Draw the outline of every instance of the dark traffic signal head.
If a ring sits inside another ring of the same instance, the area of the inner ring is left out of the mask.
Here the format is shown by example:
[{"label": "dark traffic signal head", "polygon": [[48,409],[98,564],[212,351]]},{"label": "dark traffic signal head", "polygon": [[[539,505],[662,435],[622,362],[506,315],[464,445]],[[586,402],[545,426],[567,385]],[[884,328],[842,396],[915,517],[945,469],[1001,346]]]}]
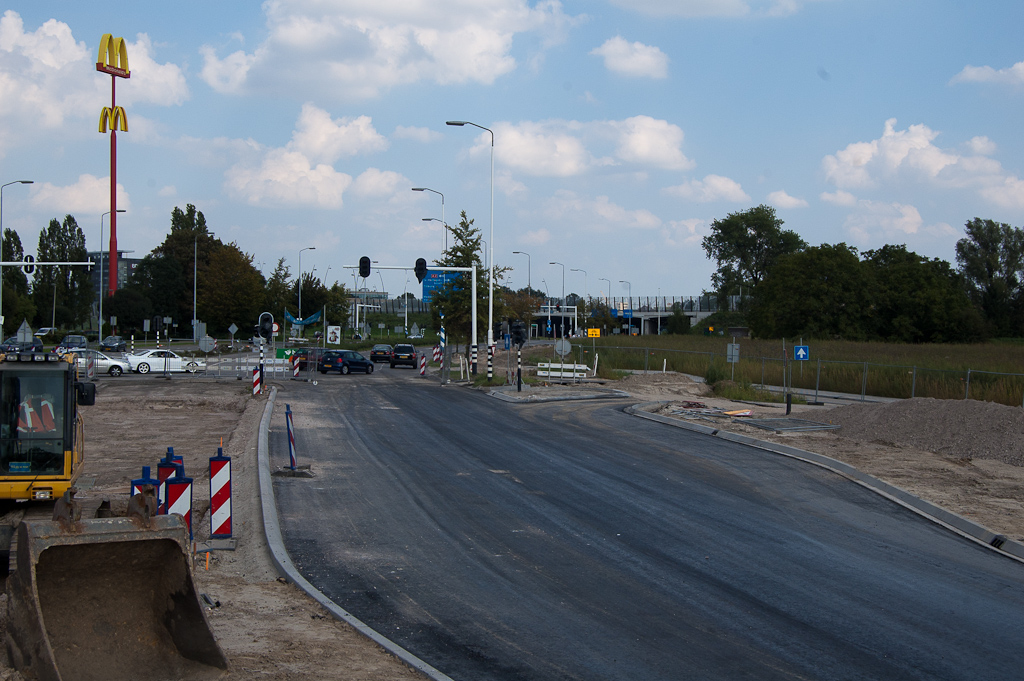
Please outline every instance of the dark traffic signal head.
[{"label": "dark traffic signal head", "polygon": [[258,329],[259,336],[266,339],[272,338],[273,334],[273,326],[274,322],[272,313],[265,312],[260,314]]},{"label": "dark traffic signal head", "polygon": [[371,259],[367,256],[362,256],[359,261],[359,276],[365,279],[369,277],[371,273]]},{"label": "dark traffic signal head", "polygon": [[414,272],[417,278],[418,282],[422,283],[423,280],[427,274],[427,266],[426,262],[424,258],[418,258],[415,263]]}]

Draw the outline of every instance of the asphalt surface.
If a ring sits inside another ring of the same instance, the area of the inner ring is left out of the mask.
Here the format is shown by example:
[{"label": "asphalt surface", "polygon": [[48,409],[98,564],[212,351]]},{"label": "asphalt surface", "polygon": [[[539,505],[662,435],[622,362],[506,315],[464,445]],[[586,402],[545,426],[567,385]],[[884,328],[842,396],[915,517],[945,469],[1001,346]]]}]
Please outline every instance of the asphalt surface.
[{"label": "asphalt surface", "polygon": [[[622,401],[516,405],[416,376],[410,370],[381,367],[373,375],[325,376],[317,384],[285,383],[277,402],[291,404],[300,463],[312,463],[315,479],[278,478],[275,487],[287,549],[305,577],[343,608],[453,678],[462,681],[493,679],[887,679],[1020,679],[1024,655],[1024,565],[972,543],[843,478],[801,462],[625,415]],[[280,466],[288,461],[285,433],[276,427],[271,435],[271,454]]]}]

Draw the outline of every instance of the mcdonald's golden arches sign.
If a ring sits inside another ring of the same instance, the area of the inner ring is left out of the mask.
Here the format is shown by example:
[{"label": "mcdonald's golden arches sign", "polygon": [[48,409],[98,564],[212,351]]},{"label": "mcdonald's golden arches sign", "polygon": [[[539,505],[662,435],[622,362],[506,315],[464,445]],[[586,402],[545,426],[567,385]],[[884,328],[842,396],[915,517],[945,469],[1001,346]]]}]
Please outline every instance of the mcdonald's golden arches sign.
[{"label": "mcdonald's golden arches sign", "polygon": [[127,45],[123,37],[114,37],[108,33],[101,36],[96,66],[96,70],[121,78],[130,78],[127,49]]}]

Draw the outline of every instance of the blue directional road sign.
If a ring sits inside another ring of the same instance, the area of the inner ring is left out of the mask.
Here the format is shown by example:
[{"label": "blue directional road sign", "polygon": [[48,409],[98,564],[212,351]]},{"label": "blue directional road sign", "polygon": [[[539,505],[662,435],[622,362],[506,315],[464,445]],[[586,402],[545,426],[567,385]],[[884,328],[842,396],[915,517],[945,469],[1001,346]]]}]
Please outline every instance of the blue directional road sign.
[{"label": "blue directional road sign", "polygon": [[506,333],[505,335],[504,333],[504,349],[509,351],[511,343],[511,338],[510,334]]},{"label": "blue directional road sign", "polygon": [[809,346],[803,345],[794,346],[794,361],[805,361],[809,360]]},{"label": "blue directional road sign", "polygon": [[631,309],[625,309],[627,310],[623,310],[623,317],[627,319],[631,319],[633,316],[633,310]]}]

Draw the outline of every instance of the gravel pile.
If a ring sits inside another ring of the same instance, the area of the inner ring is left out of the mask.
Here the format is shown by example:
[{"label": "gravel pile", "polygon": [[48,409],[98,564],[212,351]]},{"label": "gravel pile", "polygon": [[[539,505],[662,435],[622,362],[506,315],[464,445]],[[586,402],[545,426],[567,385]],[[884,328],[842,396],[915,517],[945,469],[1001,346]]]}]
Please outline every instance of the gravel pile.
[{"label": "gravel pile", "polygon": [[1024,409],[988,402],[969,400],[938,400],[931,398],[916,398],[889,403],[862,404],[838,407],[827,412],[827,421],[841,425],[840,435],[848,438],[893,445],[914,447],[957,459],[993,459],[1017,466],[1024,466]]}]

